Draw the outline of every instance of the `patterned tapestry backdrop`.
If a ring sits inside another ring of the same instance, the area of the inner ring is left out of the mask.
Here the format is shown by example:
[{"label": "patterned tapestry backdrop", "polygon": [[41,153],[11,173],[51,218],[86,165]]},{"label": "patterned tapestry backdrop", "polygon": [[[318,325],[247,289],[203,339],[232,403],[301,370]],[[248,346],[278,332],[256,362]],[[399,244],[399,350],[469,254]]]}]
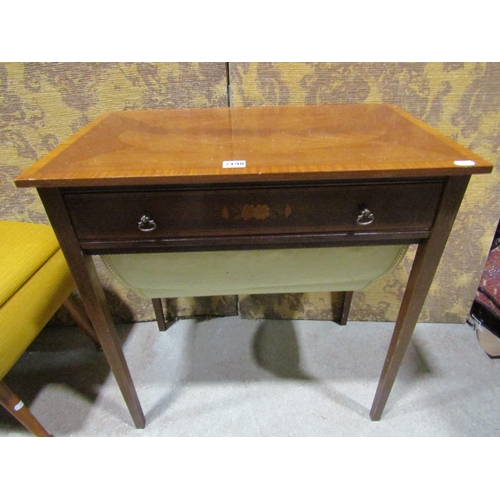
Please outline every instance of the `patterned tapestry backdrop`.
[{"label": "patterned tapestry backdrop", "polygon": [[[332,103],[375,102],[391,103],[401,107],[495,164],[495,172],[488,176],[475,176],[471,182],[421,317],[421,321],[464,322],[470,308],[500,214],[499,177],[500,135],[500,63],[231,63],[229,67],[233,106],[276,105],[302,105]],[[124,109],[227,106],[226,63],[0,63],[0,219],[49,223],[35,190],[15,188],[12,178],[84,125],[105,111]],[[341,296],[334,294],[286,294],[280,295],[205,298],[199,299],[185,298],[169,301],[167,307],[172,316],[240,314],[245,317],[333,319],[338,313]],[[414,254],[412,248],[400,266],[365,293],[355,293],[350,320],[394,321]],[[100,261],[96,259],[114,317],[118,322],[151,320],[154,316],[151,304],[123,288],[107,274]],[[68,320],[60,313],[55,322]]]}]

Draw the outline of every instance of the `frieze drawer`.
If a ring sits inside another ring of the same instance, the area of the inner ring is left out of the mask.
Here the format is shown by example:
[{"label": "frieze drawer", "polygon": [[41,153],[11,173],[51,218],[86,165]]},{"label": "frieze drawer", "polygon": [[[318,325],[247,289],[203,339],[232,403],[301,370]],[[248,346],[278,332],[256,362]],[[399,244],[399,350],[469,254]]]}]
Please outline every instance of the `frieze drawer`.
[{"label": "frieze drawer", "polygon": [[66,192],[65,202],[78,238],[82,240],[160,238],[197,237],[208,236],[289,234],[345,232],[411,231],[428,230],[432,224],[442,190],[442,182],[435,181],[412,183],[377,183],[297,187],[188,189],[148,190],[132,191]]}]

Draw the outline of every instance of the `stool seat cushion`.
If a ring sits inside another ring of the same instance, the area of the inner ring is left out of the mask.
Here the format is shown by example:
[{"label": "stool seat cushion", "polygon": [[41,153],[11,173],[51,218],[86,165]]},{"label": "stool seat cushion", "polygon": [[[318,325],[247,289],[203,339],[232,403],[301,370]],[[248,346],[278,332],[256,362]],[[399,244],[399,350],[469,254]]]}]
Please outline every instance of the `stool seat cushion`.
[{"label": "stool seat cushion", "polygon": [[0,306],[1,308],[27,281],[32,276],[58,251],[59,245],[51,227],[45,225],[19,222],[0,221]]},{"label": "stool seat cushion", "polygon": [[58,250],[24,284],[0,309],[0,380],[6,374],[68,297],[76,286],[61,250]]}]

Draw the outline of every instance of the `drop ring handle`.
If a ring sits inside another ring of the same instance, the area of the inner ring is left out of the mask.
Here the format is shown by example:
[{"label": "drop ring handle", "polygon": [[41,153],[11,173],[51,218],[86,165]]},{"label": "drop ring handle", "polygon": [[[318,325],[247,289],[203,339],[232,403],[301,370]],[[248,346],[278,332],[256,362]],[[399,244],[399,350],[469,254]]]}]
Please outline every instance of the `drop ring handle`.
[{"label": "drop ring handle", "polygon": [[358,216],[356,222],[359,225],[368,225],[372,223],[373,223],[375,218],[373,213],[367,208],[364,208]]},{"label": "drop ring handle", "polygon": [[141,218],[138,224],[138,229],[143,232],[151,232],[155,230],[157,226],[155,222],[151,217],[150,215],[146,214],[144,214]]}]

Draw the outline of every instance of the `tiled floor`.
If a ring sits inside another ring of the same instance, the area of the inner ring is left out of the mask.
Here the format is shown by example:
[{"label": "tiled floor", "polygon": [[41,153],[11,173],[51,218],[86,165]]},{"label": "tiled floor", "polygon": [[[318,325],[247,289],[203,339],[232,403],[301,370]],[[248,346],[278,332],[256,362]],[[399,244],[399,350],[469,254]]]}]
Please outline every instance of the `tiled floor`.
[{"label": "tiled floor", "polygon": [[[103,355],[75,328],[45,330],[7,376],[6,380],[50,432],[57,436],[460,436],[500,436],[500,359],[489,359],[478,343],[474,330],[467,325],[418,324],[381,421],[370,422],[369,412],[393,327],[392,323],[371,323],[349,322],[345,328],[331,322],[246,320],[235,316],[205,320],[180,320],[164,332],[159,332],[154,322],[119,326],[125,353],[147,421],[146,429],[136,430]],[[30,435],[0,407],[0,436],[26,436]]]}]

